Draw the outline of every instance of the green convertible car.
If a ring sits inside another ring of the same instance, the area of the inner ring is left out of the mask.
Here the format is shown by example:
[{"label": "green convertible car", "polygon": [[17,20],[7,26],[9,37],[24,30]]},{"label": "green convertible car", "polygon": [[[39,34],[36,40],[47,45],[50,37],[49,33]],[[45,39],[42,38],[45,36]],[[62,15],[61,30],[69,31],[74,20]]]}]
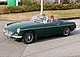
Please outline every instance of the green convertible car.
[{"label": "green convertible car", "polygon": [[75,22],[71,22],[60,20],[54,19],[54,21],[52,22],[50,22],[50,18],[46,17],[38,16],[34,16],[36,17],[32,17],[29,21],[21,21],[9,23],[5,25],[4,30],[4,34],[10,37],[12,37],[18,39],[22,39],[23,42],[29,44],[33,42],[35,41],[33,40],[37,40],[35,39],[42,37],[51,36],[57,34],[63,34],[61,35],[66,36],[70,35],[70,32],[74,30],[76,27],[76,26]]}]

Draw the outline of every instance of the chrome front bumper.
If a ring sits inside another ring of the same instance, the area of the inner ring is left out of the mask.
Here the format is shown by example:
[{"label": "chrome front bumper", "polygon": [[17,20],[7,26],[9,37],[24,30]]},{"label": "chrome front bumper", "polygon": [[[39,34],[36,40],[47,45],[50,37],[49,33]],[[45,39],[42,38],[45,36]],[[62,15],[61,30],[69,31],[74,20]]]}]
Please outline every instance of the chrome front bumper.
[{"label": "chrome front bumper", "polygon": [[10,37],[17,38],[22,38],[22,36],[18,36],[14,35],[13,36],[7,33],[4,33],[5,35]]}]

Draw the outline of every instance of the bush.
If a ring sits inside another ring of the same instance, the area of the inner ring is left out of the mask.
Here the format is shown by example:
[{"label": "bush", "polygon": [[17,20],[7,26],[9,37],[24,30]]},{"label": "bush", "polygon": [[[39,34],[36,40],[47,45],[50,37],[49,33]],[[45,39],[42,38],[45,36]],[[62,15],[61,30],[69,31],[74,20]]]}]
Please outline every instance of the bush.
[{"label": "bush", "polygon": [[3,14],[10,13],[7,6],[1,6],[0,9],[0,14]]},{"label": "bush", "polygon": [[45,10],[62,10],[75,9],[80,9],[80,4],[56,4],[50,3],[52,4],[45,4],[44,7]]},{"label": "bush", "polygon": [[31,4],[30,0],[21,0],[21,5],[26,5],[30,6]]},{"label": "bush", "polygon": [[8,9],[10,13],[20,13],[24,11],[23,7],[21,6],[8,6]]},{"label": "bush", "polygon": [[68,0],[64,0],[63,3],[65,4],[69,4],[69,1]]},{"label": "bush", "polygon": [[[26,5],[18,6],[0,6],[0,14],[13,13],[17,13],[26,12],[35,11],[39,11],[40,9],[40,4],[39,4],[35,2],[31,4],[31,6]],[[80,4],[60,4],[48,3],[49,4],[44,4],[44,10],[62,10],[75,9],[80,9]]]}]

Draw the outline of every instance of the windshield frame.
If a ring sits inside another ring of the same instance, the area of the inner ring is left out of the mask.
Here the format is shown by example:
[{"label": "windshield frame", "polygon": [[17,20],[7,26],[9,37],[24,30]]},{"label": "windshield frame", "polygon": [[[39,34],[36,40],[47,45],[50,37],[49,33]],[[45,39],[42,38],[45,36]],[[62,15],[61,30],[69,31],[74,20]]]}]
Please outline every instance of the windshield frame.
[{"label": "windshield frame", "polygon": [[45,20],[50,18],[46,16],[36,15],[32,15],[34,16],[30,19],[33,21],[39,23],[47,23],[51,21],[49,20],[50,21]]}]

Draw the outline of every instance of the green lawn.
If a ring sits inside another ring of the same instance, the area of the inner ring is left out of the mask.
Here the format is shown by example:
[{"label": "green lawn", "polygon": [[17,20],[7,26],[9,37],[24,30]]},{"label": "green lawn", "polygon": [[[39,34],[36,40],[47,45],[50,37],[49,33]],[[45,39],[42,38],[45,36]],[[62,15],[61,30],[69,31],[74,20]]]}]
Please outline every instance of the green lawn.
[{"label": "green lawn", "polygon": [[[76,17],[80,17],[80,9],[73,9],[71,10],[48,10],[43,12],[48,16],[53,15],[56,17],[61,18]],[[33,16],[32,15],[40,14],[40,11],[36,11],[32,12],[28,12],[22,13],[18,13],[6,14],[0,15],[0,19],[3,20],[1,19],[10,20],[22,20],[29,19]]]}]

